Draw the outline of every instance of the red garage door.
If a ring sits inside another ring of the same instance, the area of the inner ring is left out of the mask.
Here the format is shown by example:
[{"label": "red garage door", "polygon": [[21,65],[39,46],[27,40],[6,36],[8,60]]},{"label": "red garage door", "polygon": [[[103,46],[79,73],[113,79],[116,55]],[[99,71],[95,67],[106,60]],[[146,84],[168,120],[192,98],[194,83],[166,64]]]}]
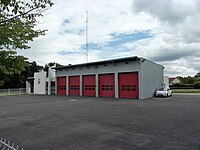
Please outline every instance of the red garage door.
[{"label": "red garage door", "polygon": [[119,97],[122,98],[139,98],[138,83],[138,73],[120,73],[119,76]]},{"label": "red garage door", "polygon": [[96,92],[95,87],[96,86],[95,82],[96,84],[95,79],[95,75],[87,75],[83,76],[83,96],[95,96],[96,94]]},{"label": "red garage door", "polygon": [[99,75],[99,96],[106,97],[114,97],[115,95],[115,89],[114,78],[114,74],[101,74],[103,75]]},{"label": "red garage door", "polygon": [[78,76],[73,76],[69,77],[69,95],[80,95],[80,77]]},{"label": "red garage door", "polygon": [[66,77],[57,77],[57,95],[66,95]]}]

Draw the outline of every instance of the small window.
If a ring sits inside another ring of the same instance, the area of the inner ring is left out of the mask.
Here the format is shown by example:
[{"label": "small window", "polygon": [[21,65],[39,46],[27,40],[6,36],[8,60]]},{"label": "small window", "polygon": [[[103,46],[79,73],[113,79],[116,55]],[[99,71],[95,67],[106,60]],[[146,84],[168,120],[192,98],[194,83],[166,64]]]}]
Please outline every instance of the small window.
[{"label": "small window", "polygon": [[131,89],[131,85],[127,85],[127,90],[130,91]]},{"label": "small window", "polygon": [[38,84],[40,84],[40,79],[38,79]]},{"label": "small window", "polygon": [[136,85],[132,85],[132,91],[135,91],[136,89]]},{"label": "small window", "polygon": [[122,91],[126,91],[126,85],[122,85]]}]

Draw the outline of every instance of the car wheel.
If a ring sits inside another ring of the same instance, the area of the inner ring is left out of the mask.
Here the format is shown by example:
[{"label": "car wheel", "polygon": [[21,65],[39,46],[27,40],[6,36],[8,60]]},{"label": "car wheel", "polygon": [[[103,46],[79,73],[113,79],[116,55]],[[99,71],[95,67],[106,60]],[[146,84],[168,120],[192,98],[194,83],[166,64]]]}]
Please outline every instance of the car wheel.
[{"label": "car wheel", "polygon": [[167,92],[167,96],[168,98],[168,94]]}]

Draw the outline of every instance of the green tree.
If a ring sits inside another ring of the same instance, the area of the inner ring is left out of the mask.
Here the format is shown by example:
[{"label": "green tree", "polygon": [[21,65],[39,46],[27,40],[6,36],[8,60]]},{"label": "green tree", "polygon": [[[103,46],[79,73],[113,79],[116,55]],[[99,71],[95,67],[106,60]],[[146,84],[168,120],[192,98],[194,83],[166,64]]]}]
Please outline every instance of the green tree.
[{"label": "green tree", "polygon": [[36,29],[35,28],[37,24],[37,18],[41,16],[42,16],[42,12],[53,5],[53,3],[49,0],[28,0],[30,1],[26,2],[23,0],[1,0],[0,3],[0,49],[25,49],[30,48],[27,44],[28,42],[34,40],[32,39],[39,36],[45,34],[46,30]]},{"label": "green tree", "polygon": [[26,66],[23,71],[20,72],[22,73],[15,74],[17,73],[12,74],[4,75],[6,74],[1,74],[0,79],[2,81],[4,81],[4,85],[2,86],[0,86],[0,88],[21,88],[25,87],[25,84],[28,77],[32,77],[34,76],[34,72],[38,72],[44,69],[44,67],[37,64],[35,61],[31,62],[26,61]]},{"label": "green tree", "polygon": [[196,79],[197,80],[199,80],[200,82],[200,72],[198,73],[194,76]]},{"label": "green tree", "polygon": [[193,77],[189,76],[187,77],[183,77],[182,79],[182,83],[185,84],[194,84],[194,83],[196,79]]},{"label": "green tree", "polygon": [[23,56],[17,55],[15,51],[0,51],[0,86],[2,86],[3,85],[5,81],[4,79],[15,74],[19,74],[23,71],[24,71],[27,66],[27,58],[26,58]]},{"label": "green tree", "polygon": [[33,77],[35,72],[40,72],[38,71],[44,70],[44,67],[39,65],[34,61],[33,62],[29,62],[28,65],[29,66],[25,68],[27,69],[21,73],[27,78],[28,77]]},{"label": "green tree", "polygon": [[200,89],[200,81],[195,81],[194,86],[195,89]]},{"label": "green tree", "polygon": [[63,66],[58,63],[54,62],[49,62],[51,63],[46,64],[44,68],[44,72],[45,70],[47,73],[47,78],[48,76],[49,71],[48,73],[49,66],[50,67],[51,67],[55,65],[56,67],[61,66]]},{"label": "green tree", "polygon": [[5,77],[6,76],[7,77],[15,74],[16,75],[20,74],[24,69],[27,65],[26,60],[26,58],[22,56],[18,56],[14,50],[19,49],[27,49],[31,47],[27,45],[30,40],[31,41],[41,35],[45,35],[46,31],[45,29],[36,29],[38,18],[42,16],[42,12],[44,11],[53,5],[53,3],[49,0],[30,0],[26,1],[22,0],[1,0],[0,3],[0,58],[0,86],[4,85],[4,80],[1,79]]}]

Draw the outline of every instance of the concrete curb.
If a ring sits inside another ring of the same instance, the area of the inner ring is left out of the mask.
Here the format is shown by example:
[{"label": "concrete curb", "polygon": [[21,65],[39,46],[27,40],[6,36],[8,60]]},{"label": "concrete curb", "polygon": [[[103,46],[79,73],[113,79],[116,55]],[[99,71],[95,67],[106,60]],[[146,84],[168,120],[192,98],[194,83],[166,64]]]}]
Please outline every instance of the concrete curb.
[{"label": "concrete curb", "polygon": [[200,95],[200,93],[173,93],[173,95]]}]

